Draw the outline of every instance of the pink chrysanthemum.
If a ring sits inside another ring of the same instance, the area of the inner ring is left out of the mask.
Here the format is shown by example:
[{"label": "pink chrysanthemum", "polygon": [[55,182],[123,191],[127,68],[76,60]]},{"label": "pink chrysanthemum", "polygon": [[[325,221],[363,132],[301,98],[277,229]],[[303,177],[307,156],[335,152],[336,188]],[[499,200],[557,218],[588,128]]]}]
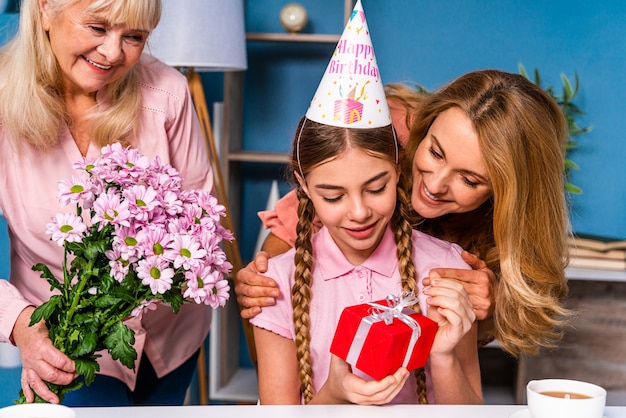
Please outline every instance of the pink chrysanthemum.
[{"label": "pink chrysanthemum", "polygon": [[144,256],[167,256],[169,252],[167,250],[172,240],[172,236],[160,225],[149,225],[143,232],[142,236],[138,236],[139,240],[139,245],[143,248],[142,252]]},{"label": "pink chrysanthemum", "polygon": [[206,256],[206,250],[202,248],[199,241],[194,236],[188,235],[178,235],[173,237],[172,242],[169,247],[175,256],[173,262],[174,268],[178,269],[181,265],[185,270],[188,270],[199,265],[200,259]]},{"label": "pink chrysanthemum", "polygon": [[229,292],[230,288],[227,280],[224,280],[222,275],[218,271],[213,271],[204,265],[203,267],[190,270],[185,275],[187,288],[182,296],[193,299],[198,304],[203,303],[210,306],[214,309],[225,304],[229,296]]},{"label": "pink chrysanthemum", "polygon": [[103,226],[109,224],[130,227],[130,219],[131,215],[128,206],[128,201],[122,200],[120,194],[113,189],[109,189],[105,194],[102,194],[95,199],[93,207],[94,214],[91,220],[93,224],[99,223]]},{"label": "pink chrysanthemum", "polygon": [[112,248],[114,249],[105,251],[105,255],[109,260],[110,274],[117,282],[121,283],[125,278],[128,274],[130,270],[130,261],[123,259],[119,250],[119,248]]},{"label": "pink chrysanthemum", "polygon": [[81,218],[74,214],[70,213],[57,213],[52,221],[46,225],[46,233],[50,235],[52,240],[56,242],[59,246],[63,246],[65,242],[81,242],[83,237],[83,233],[87,230],[87,226],[83,223]]},{"label": "pink chrysanthemum", "polygon": [[140,260],[137,265],[137,276],[140,278],[143,285],[149,286],[153,294],[162,294],[169,290],[172,287],[173,279],[175,273],[173,269],[169,267],[169,263],[158,257],[148,257],[150,258]]},{"label": "pink chrysanthemum", "polygon": [[154,299],[146,300],[142,301],[139,305],[131,311],[130,315],[131,317],[141,319],[145,311],[153,311],[157,309],[158,300]]},{"label": "pink chrysanthemum", "polygon": [[86,174],[81,175],[73,174],[71,180],[67,179],[61,180],[58,185],[58,191],[57,196],[62,206],[65,206],[69,204],[76,204],[82,200],[93,201],[94,197],[92,189],[92,185],[89,178]]},{"label": "pink chrysanthemum", "polygon": [[230,287],[227,280],[223,279],[212,284],[211,291],[206,300],[205,299],[205,304],[210,306],[215,309],[219,307],[223,307],[226,303],[229,298]]},{"label": "pink chrysanthemum", "polygon": [[135,221],[146,223],[151,219],[151,215],[154,209],[157,208],[160,203],[157,199],[157,192],[151,187],[147,187],[143,185],[133,185],[123,190],[122,195],[128,204],[128,209]]}]

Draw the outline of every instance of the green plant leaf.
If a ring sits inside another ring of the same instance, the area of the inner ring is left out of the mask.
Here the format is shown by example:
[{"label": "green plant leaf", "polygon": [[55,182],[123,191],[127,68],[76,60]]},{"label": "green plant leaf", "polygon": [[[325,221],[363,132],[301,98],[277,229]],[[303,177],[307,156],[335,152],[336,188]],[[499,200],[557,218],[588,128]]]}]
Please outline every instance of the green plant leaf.
[{"label": "green plant leaf", "polygon": [[45,302],[35,309],[31,315],[29,326],[33,326],[34,325],[42,320],[49,320],[58,309],[62,306],[61,297],[60,295],[52,295],[49,300]]},{"label": "green plant leaf", "polygon": [[566,183],[565,186],[566,191],[573,194],[578,194],[576,195],[582,194],[582,190],[581,188],[570,183]]},{"label": "green plant leaf", "polygon": [[[585,114],[583,110],[573,102],[579,91],[580,85],[580,81],[577,73],[574,77],[574,85],[564,73],[560,74],[562,86],[562,92],[561,96],[557,95],[552,87],[543,87],[539,70],[535,67],[533,82],[540,87],[550,95],[560,107],[567,123],[568,129],[568,141],[563,147],[565,154],[564,162],[565,190],[570,193],[577,194],[581,194],[582,190],[580,187],[573,185],[570,181],[571,170],[578,169],[578,165],[569,158],[569,153],[572,149],[576,148],[577,144],[573,137],[590,132],[592,128],[591,126],[580,128],[577,123],[576,117]],[[527,71],[521,63],[518,63],[519,74],[530,80]]]},{"label": "green plant leaf", "polygon": [[109,294],[105,294],[95,300],[94,305],[95,306],[99,308],[104,308],[113,306],[123,300],[123,299],[114,295]]},{"label": "green plant leaf", "polygon": [[62,284],[54,275],[46,265],[42,263],[36,263],[32,268],[33,271],[40,271],[41,273],[40,277],[46,279],[51,286],[51,290],[55,289],[62,290]]},{"label": "green plant leaf", "polygon": [[77,357],[85,355],[96,350],[98,338],[96,333],[92,332],[87,332],[82,335],[82,339],[80,339],[80,343],[77,350],[76,349],[75,354]]},{"label": "green plant leaf", "polygon": [[563,93],[562,100],[565,104],[566,103],[570,102],[574,95],[574,93],[570,82],[566,75],[562,73],[561,76],[561,80],[563,84]]},{"label": "green plant leaf", "polygon": [[135,370],[134,363],[137,358],[137,353],[133,346],[135,341],[134,332],[121,322],[116,322],[111,329],[105,339],[105,344],[114,360],[118,360],[125,366],[130,369]]},{"label": "green plant leaf", "polygon": [[80,357],[75,360],[75,365],[77,373],[84,376],[85,384],[88,386],[94,381],[95,375],[100,369],[99,365],[96,360],[96,356],[86,357]]}]

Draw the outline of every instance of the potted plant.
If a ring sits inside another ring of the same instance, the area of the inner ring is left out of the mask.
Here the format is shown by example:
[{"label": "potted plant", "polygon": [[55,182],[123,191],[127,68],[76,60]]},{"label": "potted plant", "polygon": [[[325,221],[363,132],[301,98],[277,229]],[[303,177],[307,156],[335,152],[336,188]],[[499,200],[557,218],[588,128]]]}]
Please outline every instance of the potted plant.
[{"label": "potted plant", "polygon": [[579,91],[580,84],[579,79],[576,73],[573,86],[567,76],[562,72],[560,76],[562,84],[561,95],[557,94],[552,86],[544,87],[542,81],[538,68],[534,70],[533,78],[531,79],[521,62],[519,65],[519,73],[546,91],[558,104],[562,110],[568,125],[568,142],[564,144],[565,152],[565,159],[564,163],[565,175],[565,190],[574,194],[581,194],[583,189],[571,183],[570,179],[571,171],[580,168],[577,164],[568,157],[569,152],[578,145],[574,137],[591,131],[592,127],[588,126],[582,128],[578,126],[576,119],[585,113],[573,102]]}]

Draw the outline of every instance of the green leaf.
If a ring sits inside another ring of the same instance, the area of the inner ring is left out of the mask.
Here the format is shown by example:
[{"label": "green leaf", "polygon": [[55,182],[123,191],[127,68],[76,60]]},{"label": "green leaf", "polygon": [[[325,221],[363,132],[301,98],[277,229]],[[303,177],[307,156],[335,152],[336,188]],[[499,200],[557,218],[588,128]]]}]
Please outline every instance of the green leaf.
[{"label": "green leaf", "polygon": [[[570,170],[579,168],[574,162],[568,159],[568,154],[572,149],[576,148],[576,143],[571,137],[583,134],[591,131],[591,126],[580,128],[577,123],[576,117],[586,113],[573,102],[579,91],[580,81],[577,73],[574,77],[574,85],[564,73],[560,74],[562,86],[562,95],[559,97],[551,86],[544,88],[541,84],[541,77],[538,69],[536,67],[534,73],[535,76],[534,83],[548,93],[560,107],[567,123],[568,131],[568,142],[564,146],[565,156],[564,160],[565,190],[574,194],[581,194],[583,190],[569,182],[570,176]],[[529,79],[527,72],[521,63],[518,63],[519,73],[526,78]]]},{"label": "green leaf", "polygon": [[55,289],[62,290],[62,284],[54,275],[46,265],[42,263],[36,263],[32,268],[33,271],[40,271],[41,273],[40,277],[46,279],[51,286],[51,290]]},{"label": "green leaf", "polygon": [[75,351],[74,356],[79,357],[88,354],[95,351],[97,347],[97,343],[98,339],[97,334],[93,332],[83,333],[81,340],[80,338],[80,343],[77,350]]},{"label": "green leaf", "polygon": [[106,308],[112,306],[113,306],[123,300],[122,299],[122,298],[109,294],[105,294],[95,300],[94,305],[98,308]]},{"label": "green leaf", "polygon": [[84,376],[85,382],[88,387],[93,381],[95,376],[95,375],[100,369],[99,365],[96,360],[96,356],[89,356],[87,357],[82,357],[75,359],[75,365],[77,373]]},{"label": "green leaf", "polygon": [[181,292],[167,292],[162,295],[163,299],[165,303],[169,304],[172,310],[176,315],[180,309],[180,308],[184,302],[184,299]]},{"label": "green leaf", "polygon": [[563,99],[562,97],[563,102],[567,103],[572,99],[574,95],[573,90],[571,84],[569,80],[565,74],[561,74],[561,78],[563,85]]},{"label": "green leaf", "polygon": [[29,326],[32,326],[42,320],[46,320],[50,319],[57,310],[62,306],[61,297],[60,295],[54,295],[46,302],[45,302],[34,310],[31,316]]},{"label": "green leaf", "polygon": [[573,194],[582,194],[582,190],[581,188],[570,183],[566,183],[565,186],[566,191]]},{"label": "green leaf", "polygon": [[519,74],[520,74],[527,79],[529,79],[528,73],[527,72],[525,68],[521,62],[519,63],[518,64],[518,70]]},{"label": "green leaf", "polygon": [[111,356],[114,360],[118,360],[126,367],[133,370],[135,369],[134,363],[137,358],[137,353],[133,346],[135,341],[134,332],[121,322],[116,322],[111,329],[105,339],[105,344]]}]

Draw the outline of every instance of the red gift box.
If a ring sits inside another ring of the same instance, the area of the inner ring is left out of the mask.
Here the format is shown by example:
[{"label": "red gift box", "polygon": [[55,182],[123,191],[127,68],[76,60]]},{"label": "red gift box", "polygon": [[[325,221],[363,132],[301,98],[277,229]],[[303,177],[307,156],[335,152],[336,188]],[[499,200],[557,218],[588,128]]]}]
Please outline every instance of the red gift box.
[{"label": "red gift box", "polygon": [[409,308],[417,299],[413,296],[402,298],[390,296],[385,300],[348,307],[343,310],[331,345],[330,351],[351,365],[375,379],[379,380],[393,373],[401,366],[411,370],[423,367],[426,363],[438,326],[436,322]]}]

